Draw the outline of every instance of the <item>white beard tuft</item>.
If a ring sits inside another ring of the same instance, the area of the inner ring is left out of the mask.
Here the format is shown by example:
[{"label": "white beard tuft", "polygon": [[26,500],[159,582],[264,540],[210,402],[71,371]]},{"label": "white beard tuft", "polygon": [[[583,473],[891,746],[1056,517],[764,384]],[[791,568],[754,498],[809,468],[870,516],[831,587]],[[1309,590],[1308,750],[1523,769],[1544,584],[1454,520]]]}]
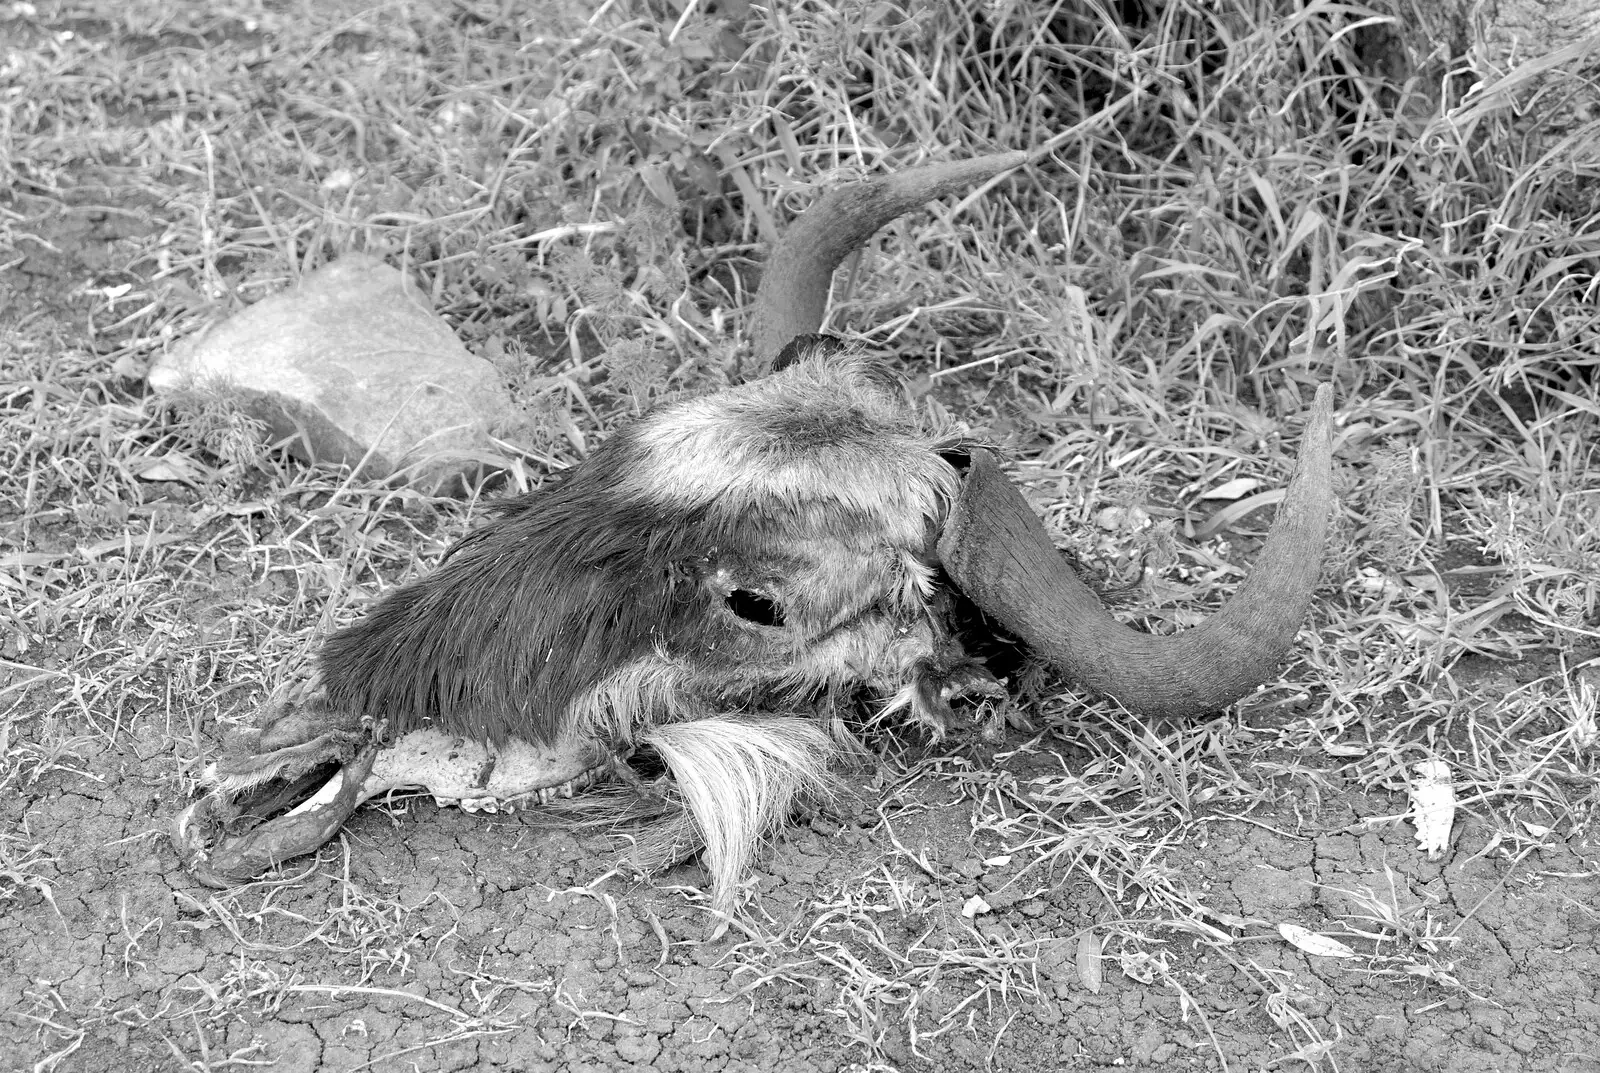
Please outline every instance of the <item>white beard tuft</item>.
[{"label": "white beard tuft", "polygon": [[[639,737],[656,750],[670,770],[694,826],[694,836],[705,845],[703,858],[710,876],[714,908],[729,911],[736,886],[766,836],[786,821],[797,797],[804,794],[829,799],[837,788],[827,768],[841,749],[818,720],[795,717],[711,718],[652,726]],[[668,864],[693,847],[666,844],[678,840],[670,838],[641,849],[641,865],[649,870],[652,856]]]}]

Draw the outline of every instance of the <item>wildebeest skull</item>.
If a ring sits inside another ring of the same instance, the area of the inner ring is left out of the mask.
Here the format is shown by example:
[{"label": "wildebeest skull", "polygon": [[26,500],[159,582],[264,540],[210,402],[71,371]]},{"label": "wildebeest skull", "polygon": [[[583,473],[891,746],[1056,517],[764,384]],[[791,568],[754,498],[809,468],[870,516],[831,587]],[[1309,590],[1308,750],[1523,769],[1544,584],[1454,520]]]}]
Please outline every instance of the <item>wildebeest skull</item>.
[{"label": "wildebeest skull", "polygon": [[717,905],[724,907],[761,835],[786,816],[797,793],[824,789],[836,745],[827,715],[834,700],[866,689],[885,699],[884,710],[942,730],[952,696],[999,688],[952,636],[948,608],[953,588],[1078,682],[1145,713],[1199,713],[1231,702],[1269,675],[1295,636],[1318,576],[1331,496],[1327,388],[1319,390],[1299,467],[1255,571],[1230,604],[1200,627],[1169,638],[1142,634],[1117,624],[1071,570],[989,451],[925,430],[896,379],[871,358],[815,330],[836,262],[894,215],[1024,160],[1008,155],[922,169],[833,191],[807,213],[775,252],[760,293],[752,340],[770,374],[723,392],[655,409],[540,490],[504,503],[492,521],[457,542],[435,571],[388,594],[371,612],[324,643],[313,679],[269,706],[258,729],[234,736],[203,778],[214,789],[176,822],[178,850],[206,883],[240,882],[327,841],[360,802],[395,787],[424,786],[440,800],[488,810],[573,794],[605,775],[637,780],[622,761],[642,748],[655,752],[672,776],[675,820],[657,826],[645,860],[669,861],[703,845]]}]

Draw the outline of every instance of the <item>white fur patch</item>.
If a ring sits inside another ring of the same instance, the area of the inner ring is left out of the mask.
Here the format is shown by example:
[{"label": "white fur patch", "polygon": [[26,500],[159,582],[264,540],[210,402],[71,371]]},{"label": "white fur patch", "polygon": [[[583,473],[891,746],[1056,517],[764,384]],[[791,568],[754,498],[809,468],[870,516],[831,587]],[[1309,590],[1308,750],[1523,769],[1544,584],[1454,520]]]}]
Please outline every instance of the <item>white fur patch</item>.
[{"label": "white fur patch", "polygon": [[627,743],[634,742],[636,729],[645,724],[698,718],[702,713],[696,704],[693,688],[696,680],[692,670],[658,651],[621,667],[571,703],[568,712],[567,734],[578,739],[612,739]]},{"label": "white fur patch", "polygon": [[[929,521],[940,519],[959,486],[956,472],[937,456],[938,443],[921,431],[904,402],[847,360],[805,360],[765,379],[658,410],[627,432],[644,451],[645,463],[632,477],[635,494],[688,507],[706,506],[739,512],[764,503],[783,504],[787,511],[803,516],[807,505],[834,506],[871,520],[883,539],[903,547],[920,547]],[[780,431],[810,418],[821,426],[840,421],[840,430],[818,442],[792,443]],[[845,432],[851,418],[860,428]]]},{"label": "white fur patch", "polygon": [[732,907],[735,888],[765,836],[786,820],[798,795],[806,793],[830,797],[834,786],[828,772],[829,761],[840,750],[823,726],[813,720],[791,717],[739,719],[718,717],[652,727],[640,736],[661,755],[670,770],[705,848],[703,857],[710,876],[714,907],[725,912]]}]

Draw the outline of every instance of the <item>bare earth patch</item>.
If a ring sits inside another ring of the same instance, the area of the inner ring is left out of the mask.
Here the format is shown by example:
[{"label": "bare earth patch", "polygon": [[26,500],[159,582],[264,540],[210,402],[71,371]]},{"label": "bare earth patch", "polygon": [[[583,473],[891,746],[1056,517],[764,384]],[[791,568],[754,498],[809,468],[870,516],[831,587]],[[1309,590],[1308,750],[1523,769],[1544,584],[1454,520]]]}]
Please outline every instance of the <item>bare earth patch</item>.
[{"label": "bare earth patch", "polygon": [[[276,1069],[452,1068],[925,1069],[1148,1067],[1260,1069],[1295,1052],[1352,1069],[1569,1070],[1595,1069],[1598,964],[1594,846],[1584,838],[1497,840],[1490,825],[1468,819],[1439,863],[1422,860],[1406,825],[1365,821],[1404,810],[1396,795],[1298,791],[1234,819],[1225,804],[1183,823],[1154,821],[1130,859],[1123,829],[1035,809],[1068,776],[1033,749],[998,764],[984,747],[924,759],[889,783],[859,780],[860,809],[816,816],[787,834],[756,878],[749,916],[717,939],[691,867],[646,886],[603,872],[612,852],[603,837],[577,838],[524,817],[476,817],[423,802],[359,812],[339,846],[285,879],[216,894],[177,870],[161,827],[176,805],[172,758],[138,755],[136,734],[127,748],[81,750],[77,761],[99,778],[54,770],[7,804],[5,822],[30,844],[6,843],[4,1037],[8,1066],[79,1070],[218,1068],[271,1059]],[[1353,959],[1312,957],[1281,939],[1277,924],[1296,923],[1352,945]],[[1099,941],[1103,980],[1093,993],[1078,960],[1085,934]],[[992,907],[971,921],[960,910],[975,895]]]}]

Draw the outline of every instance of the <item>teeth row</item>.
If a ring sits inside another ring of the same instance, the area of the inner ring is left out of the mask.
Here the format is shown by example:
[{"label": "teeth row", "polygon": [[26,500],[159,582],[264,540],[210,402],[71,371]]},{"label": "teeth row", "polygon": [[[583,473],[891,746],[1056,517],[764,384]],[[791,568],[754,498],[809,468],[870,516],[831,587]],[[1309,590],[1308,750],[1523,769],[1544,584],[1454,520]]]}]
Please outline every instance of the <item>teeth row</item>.
[{"label": "teeth row", "polygon": [[468,813],[516,813],[520,808],[533,804],[546,805],[556,798],[572,798],[576,792],[592,784],[607,767],[603,765],[585,771],[567,781],[555,786],[545,787],[512,797],[503,799],[491,796],[475,798],[454,798],[434,795],[433,800],[438,807],[455,806]]}]

